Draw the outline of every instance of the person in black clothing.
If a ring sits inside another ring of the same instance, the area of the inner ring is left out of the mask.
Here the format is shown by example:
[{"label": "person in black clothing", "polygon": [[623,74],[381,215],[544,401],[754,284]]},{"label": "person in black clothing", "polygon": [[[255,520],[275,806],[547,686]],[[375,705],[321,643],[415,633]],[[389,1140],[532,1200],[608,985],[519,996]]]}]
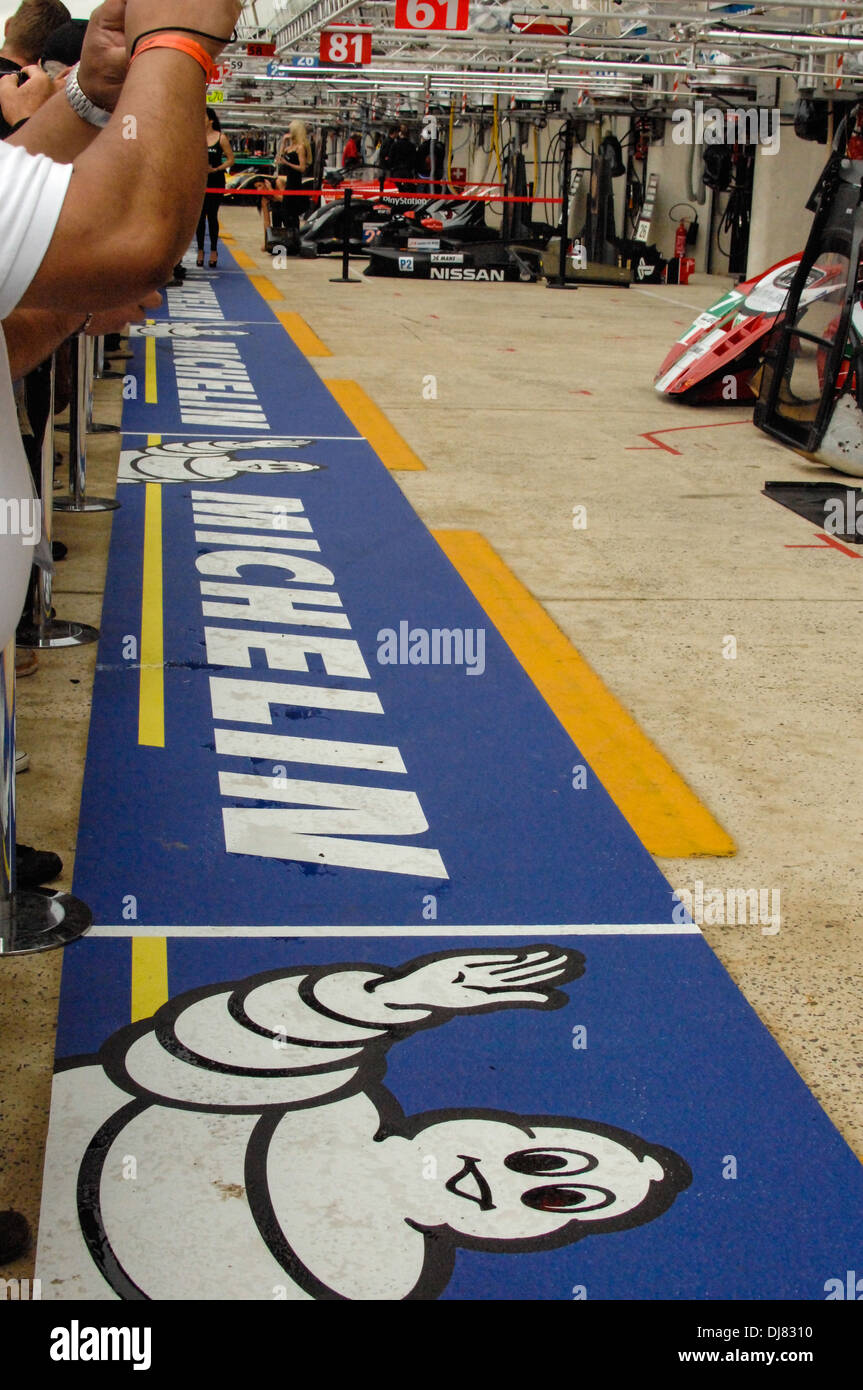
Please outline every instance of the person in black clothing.
[{"label": "person in black clothing", "polygon": [[219,212],[226,183],[226,172],[234,166],[234,155],[229,141],[221,129],[220,121],[214,112],[208,108],[206,112],[206,133],[209,163],[208,190],[220,190],[206,193],[197,229],[198,266],[203,266],[204,259],[205,234],[209,228],[210,248],[209,267],[214,268],[218,262]]},{"label": "person in black clothing", "polygon": [[417,148],[410,139],[408,126],[403,122],[382,150],[382,159],[385,172],[397,182],[402,181],[410,182],[416,177],[418,154]]}]

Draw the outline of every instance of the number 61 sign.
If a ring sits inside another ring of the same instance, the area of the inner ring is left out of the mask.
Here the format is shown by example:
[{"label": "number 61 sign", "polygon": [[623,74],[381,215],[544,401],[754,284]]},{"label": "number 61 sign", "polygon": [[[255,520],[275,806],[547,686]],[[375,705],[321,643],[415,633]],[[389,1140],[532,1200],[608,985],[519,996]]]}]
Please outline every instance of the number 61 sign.
[{"label": "number 61 sign", "polygon": [[422,30],[445,30],[452,31],[467,30],[469,21],[469,0],[396,0],[394,25],[395,29]]}]

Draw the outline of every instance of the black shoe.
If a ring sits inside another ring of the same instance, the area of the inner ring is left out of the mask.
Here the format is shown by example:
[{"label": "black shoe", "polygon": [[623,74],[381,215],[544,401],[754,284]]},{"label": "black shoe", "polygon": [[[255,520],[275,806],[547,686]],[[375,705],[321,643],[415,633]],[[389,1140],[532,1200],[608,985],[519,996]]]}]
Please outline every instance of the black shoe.
[{"label": "black shoe", "polygon": [[31,1236],[29,1225],[24,1216],[17,1211],[9,1209],[0,1212],[0,1265],[8,1264],[22,1256],[30,1248]]},{"label": "black shoe", "polygon": [[64,543],[55,540],[51,542],[52,550],[52,556],[55,561],[60,561],[66,558],[68,551],[67,547]]},{"label": "black shoe", "polygon": [[62,860],[53,852],[39,851],[32,847],[17,843],[16,848],[16,883],[19,888],[33,888],[57,878],[62,872]]}]

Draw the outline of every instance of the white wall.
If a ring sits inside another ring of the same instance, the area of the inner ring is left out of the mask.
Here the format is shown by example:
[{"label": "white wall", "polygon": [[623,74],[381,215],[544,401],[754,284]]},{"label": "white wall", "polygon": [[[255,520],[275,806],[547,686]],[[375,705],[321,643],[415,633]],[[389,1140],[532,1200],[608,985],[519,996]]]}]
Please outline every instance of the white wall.
[{"label": "white wall", "polygon": [[805,205],[827,160],[828,146],[798,139],[791,126],[782,126],[779,151],[771,157],[760,153],[756,156],[747,275],[759,274],[784,257],[804,249],[812,218]]}]

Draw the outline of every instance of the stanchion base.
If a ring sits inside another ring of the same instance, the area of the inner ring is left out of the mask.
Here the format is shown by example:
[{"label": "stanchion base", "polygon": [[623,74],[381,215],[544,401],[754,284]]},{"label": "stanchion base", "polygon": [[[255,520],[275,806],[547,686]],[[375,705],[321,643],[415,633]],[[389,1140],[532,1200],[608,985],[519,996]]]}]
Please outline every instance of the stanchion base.
[{"label": "stanchion base", "polygon": [[348,276],[347,278],[340,276],[338,277],[330,277],[330,283],[354,284],[361,283],[363,282],[357,277]]},{"label": "stanchion base", "polygon": [[0,919],[0,956],[23,955],[62,947],[84,935],[93,923],[92,912],[83,902],[69,894],[22,890],[15,893],[5,908],[5,916]]},{"label": "stanchion base", "polygon": [[28,649],[48,649],[81,646],[98,640],[100,634],[98,629],[91,626],[70,621],[50,619],[40,629],[29,625],[19,627],[16,636],[16,645]]},{"label": "stanchion base", "polygon": [[87,430],[87,434],[94,434],[117,433],[121,432],[121,426],[108,423],[91,423]]},{"label": "stanchion base", "polygon": [[569,282],[562,284],[557,281],[548,281],[545,288],[564,290],[576,290],[580,288],[580,284]]},{"label": "stanchion base", "polygon": [[73,497],[53,498],[53,511],[74,512],[100,512],[118,509],[121,505],[120,501],[89,496],[80,504],[76,504]]}]

